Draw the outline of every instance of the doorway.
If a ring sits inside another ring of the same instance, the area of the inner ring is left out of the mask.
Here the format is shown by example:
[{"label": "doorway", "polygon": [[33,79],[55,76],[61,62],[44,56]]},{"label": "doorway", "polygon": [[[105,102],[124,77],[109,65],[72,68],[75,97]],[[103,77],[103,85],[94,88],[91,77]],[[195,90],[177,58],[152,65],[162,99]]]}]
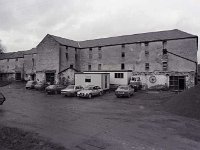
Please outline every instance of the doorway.
[{"label": "doorway", "polygon": [[170,76],[169,85],[170,90],[179,90],[177,91],[181,90],[184,90],[186,86],[185,83],[185,76]]},{"label": "doorway", "polygon": [[15,79],[18,81],[22,80],[21,79],[21,73],[16,73],[16,75]]},{"label": "doorway", "polygon": [[50,84],[54,84],[55,77],[55,73],[46,73],[46,82],[49,82]]}]

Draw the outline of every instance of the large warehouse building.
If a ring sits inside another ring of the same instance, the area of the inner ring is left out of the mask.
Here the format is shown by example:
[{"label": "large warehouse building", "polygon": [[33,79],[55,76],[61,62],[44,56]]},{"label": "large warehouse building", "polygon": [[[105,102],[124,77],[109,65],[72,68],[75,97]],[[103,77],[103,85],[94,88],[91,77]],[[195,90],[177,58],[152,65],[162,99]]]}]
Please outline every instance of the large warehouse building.
[{"label": "large warehouse building", "polygon": [[194,35],[175,29],[173,30],[161,31],[113,37],[90,40],[82,41],[75,41],[47,34],[41,42],[33,50],[12,53],[0,54],[0,80],[13,79],[17,80],[26,79],[26,80],[31,79],[41,82],[64,83],[74,83],[74,72],[110,72],[112,77],[111,81],[122,80],[125,76],[129,81],[132,76],[139,77],[143,85],[150,87],[158,85],[163,85],[167,86],[171,89],[186,89],[194,86],[197,68],[198,37]]}]

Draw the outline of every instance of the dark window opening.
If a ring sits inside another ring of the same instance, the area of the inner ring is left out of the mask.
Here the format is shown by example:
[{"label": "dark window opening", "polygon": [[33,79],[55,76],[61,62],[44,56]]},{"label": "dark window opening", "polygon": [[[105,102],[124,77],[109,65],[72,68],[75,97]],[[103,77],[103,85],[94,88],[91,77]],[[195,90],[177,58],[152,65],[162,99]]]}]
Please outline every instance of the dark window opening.
[{"label": "dark window opening", "polygon": [[18,61],[18,58],[16,58],[16,61]]},{"label": "dark window opening", "polygon": [[91,71],[91,65],[88,65],[88,71]]},{"label": "dark window opening", "polygon": [[70,68],[73,68],[73,64],[70,64]]},{"label": "dark window opening", "polygon": [[147,42],[144,43],[146,47],[147,46],[150,44]]},{"label": "dark window opening", "polygon": [[122,52],[121,55],[122,58],[126,57],[125,56],[125,52]]},{"label": "dark window opening", "polygon": [[101,70],[101,64],[98,64],[98,70]]},{"label": "dark window opening", "polygon": [[149,55],[149,51],[147,50],[145,50],[145,55]]},{"label": "dark window opening", "polygon": [[101,47],[98,47],[99,52],[101,49]]},{"label": "dark window opening", "polygon": [[67,62],[68,60],[68,53],[66,53],[65,55],[66,57]]},{"label": "dark window opening", "polygon": [[125,69],[125,64],[121,64],[121,68],[122,70]]},{"label": "dark window opening", "polygon": [[16,80],[19,80],[17,81],[21,80],[21,73],[16,73]]},{"label": "dark window opening", "polygon": [[92,48],[89,48],[89,51],[92,52]]},{"label": "dark window opening", "polygon": [[85,78],[85,82],[91,82],[91,77],[89,76]]},{"label": "dark window opening", "polygon": [[115,73],[115,78],[124,78],[124,73]]},{"label": "dark window opening", "polygon": [[163,55],[166,55],[167,53],[167,49],[163,49]]},{"label": "dark window opening", "polygon": [[169,79],[169,86],[170,90],[184,90],[185,88],[185,76],[170,76]]},{"label": "dark window opening", "polygon": [[149,70],[149,63],[145,63],[145,70]]},{"label": "dark window opening", "polygon": [[125,48],[125,44],[122,44],[121,47],[124,48]]}]

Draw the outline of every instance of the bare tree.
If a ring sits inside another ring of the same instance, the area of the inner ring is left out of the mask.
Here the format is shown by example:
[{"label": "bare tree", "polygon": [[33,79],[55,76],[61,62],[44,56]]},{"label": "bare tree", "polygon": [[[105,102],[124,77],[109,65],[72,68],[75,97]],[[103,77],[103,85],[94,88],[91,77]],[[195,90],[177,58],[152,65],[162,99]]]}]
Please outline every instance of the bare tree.
[{"label": "bare tree", "polygon": [[0,41],[0,53],[4,53],[6,50],[5,46],[3,46],[1,40]]}]

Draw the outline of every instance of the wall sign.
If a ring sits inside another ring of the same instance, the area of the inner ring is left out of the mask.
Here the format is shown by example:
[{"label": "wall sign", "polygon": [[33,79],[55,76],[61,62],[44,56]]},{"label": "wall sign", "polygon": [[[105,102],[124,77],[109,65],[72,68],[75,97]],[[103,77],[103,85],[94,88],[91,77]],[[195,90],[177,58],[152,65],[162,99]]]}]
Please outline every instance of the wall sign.
[{"label": "wall sign", "polygon": [[150,83],[155,83],[157,79],[156,78],[155,76],[150,76],[149,79]]}]

